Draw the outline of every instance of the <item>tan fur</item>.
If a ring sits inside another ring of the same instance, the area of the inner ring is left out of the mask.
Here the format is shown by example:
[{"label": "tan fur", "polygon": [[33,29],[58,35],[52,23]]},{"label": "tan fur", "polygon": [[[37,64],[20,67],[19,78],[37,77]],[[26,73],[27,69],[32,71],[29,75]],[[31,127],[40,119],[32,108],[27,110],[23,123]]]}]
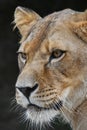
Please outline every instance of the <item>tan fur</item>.
[{"label": "tan fur", "polygon": [[[19,53],[21,52],[26,54],[26,59],[25,63],[20,55],[18,59],[19,63],[19,66],[21,66],[21,72],[18,77],[16,85],[18,87],[24,87],[29,86],[31,89],[34,85],[36,81],[39,85],[39,86],[36,92],[32,93],[29,98],[30,98],[31,103],[43,108],[49,108],[49,112],[53,104],[54,106],[56,102],[62,101],[63,105],[60,110],[55,110],[55,113],[57,112],[65,118],[70,124],[73,129],[74,130],[86,130],[87,126],[87,71],[87,18],[87,12],[78,12],[68,9],[58,12],[56,12],[43,18],[42,18],[37,14],[34,12],[26,10],[22,7],[18,7],[15,12],[15,23],[19,30],[22,35],[22,41],[20,47],[18,51]],[[16,99],[18,103],[19,104],[26,108],[28,103],[27,99],[21,94],[19,90],[16,90]],[[52,53],[54,49],[57,49],[65,51],[65,54],[60,60],[56,59],[52,59],[50,62],[49,60]],[[34,108],[34,112],[32,109],[32,111],[36,114],[36,108]],[[30,107],[28,109],[31,111]],[[55,116],[56,114],[54,114],[54,118]],[[43,122],[45,122],[44,120],[43,118]]]}]

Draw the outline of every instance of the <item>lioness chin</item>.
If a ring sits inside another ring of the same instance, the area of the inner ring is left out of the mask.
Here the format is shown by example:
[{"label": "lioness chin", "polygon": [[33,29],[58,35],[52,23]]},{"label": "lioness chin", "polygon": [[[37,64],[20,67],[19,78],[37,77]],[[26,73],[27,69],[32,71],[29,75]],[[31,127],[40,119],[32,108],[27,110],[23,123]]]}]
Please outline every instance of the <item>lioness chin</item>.
[{"label": "lioness chin", "polygon": [[26,9],[22,7],[17,7],[15,11],[14,16],[15,25],[19,30],[19,31],[22,36],[20,43],[20,47],[18,51],[18,60],[20,72],[16,84],[16,100],[19,105],[26,109],[25,113],[26,117],[26,120],[30,120],[37,124],[41,124],[49,122],[55,118],[61,115],[71,126],[73,130],[87,130],[87,12],[79,12],[68,9],[62,11],[56,12],[43,18],[41,18],[38,14],[31,10]]}]

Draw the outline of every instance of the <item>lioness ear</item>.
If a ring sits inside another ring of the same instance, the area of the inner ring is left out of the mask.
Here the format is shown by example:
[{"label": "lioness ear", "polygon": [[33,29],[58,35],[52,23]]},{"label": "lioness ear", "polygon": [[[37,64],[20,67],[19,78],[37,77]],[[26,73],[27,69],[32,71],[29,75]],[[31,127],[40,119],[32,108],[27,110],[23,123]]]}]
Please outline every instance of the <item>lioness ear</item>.
[{"label": "lioness ear", "polygon": [[72,23],[73,30],[80,38],[86,42],[87,42],[87,11],[85,11],[85,12],[80,14],[80,13],[77,15],[75,16],[77,16],[76,21]]},{"label": "lioness ear", "polygon": [[14,21],[16,25],[14,26],[17,27],[19,29],[20,33],[22,36],[26,34],[34,23],[39,19],[41,19],[41,18],[38,14],[31,10],[26,9],[22,7],[17,7],[14,14]]}]

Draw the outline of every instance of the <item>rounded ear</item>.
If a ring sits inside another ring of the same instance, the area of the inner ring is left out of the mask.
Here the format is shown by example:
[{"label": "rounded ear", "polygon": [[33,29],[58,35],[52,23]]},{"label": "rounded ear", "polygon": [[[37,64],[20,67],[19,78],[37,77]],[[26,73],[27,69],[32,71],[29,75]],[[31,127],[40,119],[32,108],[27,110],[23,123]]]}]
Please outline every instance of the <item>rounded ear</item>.
[{"label": "rounded ear", "polygon": [[19,30],[21,35],[24,36],[29,30],[32,26],[37,20],[41,19],[41,18],[38,14],[31,10],[29,10],[25,8],[21,7],[17,7],[15,10],[14,14],[14,18],[15,28],[16,26]]},{"label": "rounded ear", "polygon": [[87,11],[83,12],[82,14],[82,12],[75,14],[72,24],[72,26],[74,33],[76,33],[80,38],[86,42],[87,42]]}]

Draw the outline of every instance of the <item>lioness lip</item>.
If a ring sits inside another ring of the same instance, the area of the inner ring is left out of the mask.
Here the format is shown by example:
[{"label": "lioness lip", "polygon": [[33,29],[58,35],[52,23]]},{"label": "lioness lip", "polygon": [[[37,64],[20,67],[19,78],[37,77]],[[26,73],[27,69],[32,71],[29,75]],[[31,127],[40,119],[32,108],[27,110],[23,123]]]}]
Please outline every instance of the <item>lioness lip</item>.
[{"label": "lioness lip", "polygon": [[32,109],[34,108],[38,110],[40,110],[45,109],[43,110],[48,109],[50,108],[41,107],[34,104],[30,104],[26,107]]},{"label": "lioness lip", "polygon": [[51,107],[41,107],[37,105],[33,104],[28,104],[27,108],[29,109],[33,109],[33,108],[37,110],[50,110],[48,109],[60,110],[63,105],[63,104],[61,100],[59,102],[54,104],[54,105],[49,106]]}]

